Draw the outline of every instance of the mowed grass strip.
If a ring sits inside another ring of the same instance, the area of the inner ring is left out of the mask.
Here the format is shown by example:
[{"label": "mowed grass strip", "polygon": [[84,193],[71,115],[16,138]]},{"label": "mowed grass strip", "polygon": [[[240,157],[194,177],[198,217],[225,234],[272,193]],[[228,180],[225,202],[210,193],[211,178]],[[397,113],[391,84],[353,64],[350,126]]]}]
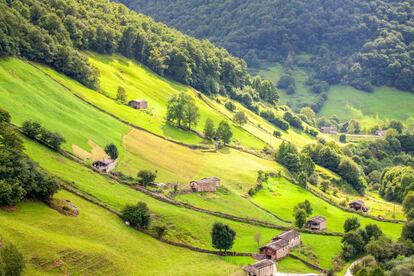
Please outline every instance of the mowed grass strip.
[{"label": "mowed grass strip", "polygon": [[73,275],[206,275],[229,275],[234,272],[240,270],[240,265],[234,264],[231,260],[212,255],[198,253],[166,244],[158,241],[125,225],[121,219],[105,210],[65,191],[61,191],[54,197],[68,199],[79,208],[81,214],[77,217],[69,217],[62,215],[39,202],[25,202],[18,205],[18,211],[12,213],[0,211],[0,237],[4,240],[15,243],[24,256],[26,263],[25,275],[61,275],[65,273]]},{"label": "mowed grass strip", "polygon": [[123,135],[128,132],[129,127],[90,106],[70,93],[63,87],[54,81],[41,71],[28,63],[15,58],[8,58],[6,59],[0,59],[0,107],[6,110],[11,114],[13,123],[20,125],[26,120],[32,120],[40,122],[46,129],[58,132],[64,136],[67,142],[62,146],[67,150],[72,150],[72,145],[76,145],[88,151],[92,149],[88,142],[91,140],[102,148],[109,143],[115,143],[120,149]]},{"label": "mowed grass strip", "polygon": [[343,232],[343,225],[346,219],[352,217],[358,217],[358,218],[363,226],[373,223],[378,225],[386,235],[396,240],[400,236],[402,228],[402,224],[391,223],[387,222],[381,222],[352,213],[346,212],[336,207],[329,204],[323,200],[301,187],[293,184],[284,178],[276,178],[270,180],[261,191],[254,195],[253,201],[260,206],[276,214],[285,219],[294,220],[293,211],[294,206],[306,199],[310,201],[313,209],[313,213],[312,216],[321,215],[327,218],[327,229],[331,231]]},{"label": "mowed grass strip", "polygon": [[[210,231],[213,223],[217,221],[225,223],[235,230],[237,234],[233,250],[241,252],[256,252],[258,247],[254,239],[255,233],[260,233],[262,237],[260,245],[267,243],[275,236],[280,233],[280,231],[227,220],[186,209],[177,207],[154,199],[111,180],[59,155],[31,141],[25,140],[26,150],[30,157],[39,162],[42,167],[65,180],[72,181],[77,188],[92,195],[109,206],[117,210],[121,210],[126,204],[134,204],[139,201],[145,201],[154,215],[154,223],[165,225],[168,227],[166,238],[204,248],[211,249]],[[332,258],[339,252],[340,244],[340,237],[322,236],[310,234],[301,234],[305,244],[311,248],[321,264],[330,264]],[[324,248],[321,244],[328,244],[331,246]]]}]

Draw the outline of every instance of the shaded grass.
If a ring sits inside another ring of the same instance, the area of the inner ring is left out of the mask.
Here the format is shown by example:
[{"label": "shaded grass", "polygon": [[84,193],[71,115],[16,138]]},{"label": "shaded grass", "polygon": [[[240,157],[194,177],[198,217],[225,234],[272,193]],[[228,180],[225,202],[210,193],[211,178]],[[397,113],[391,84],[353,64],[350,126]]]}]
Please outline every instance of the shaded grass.
[{"label": "shaded grass", "polygon": [[344,223],[347,218],[357,216],[360,221],[362,226],[373,223],[378,225],[386,235],[394,239],[398,238],[401,234],[402,224],[398,224],[385,222],[381,222],[366,218],[353,213],[349,213],[331,205],[307,191],[301,187],[292,185],[289,181],[283,178],[277,178],[271,180],[267,185],[252,198],[254,202],[264,208],[276,214],[285,219],[293,220],[293,207],[306,199],[310,201],[313,208],[313,215],[321,215],[327,218],[327,229],[333,231],[342,232]]},{"label": "shaded grass", "polygon": [[[125,225],[118,217],[67,192],[61,191],[55,197],[68,199],[80,209],[80,214],[77,218],[64,216],[46,206],[42,203],[34,202],[19,203],[17,212],[11,213],[0,211],[0,236],[5,239],[16,244],[25,257],[27,267],[25,271],[25,275],[60,275],[64,274],[77,275],[172,275],[171,271],[175,275],[213,275],[229,274],[240,269],[237,264],[232,263],[231,258],[225,259],[213,255],[201,254],[178,248],[162,243]],[[60,267],[55,268],[58,259],[64,262]]]}]

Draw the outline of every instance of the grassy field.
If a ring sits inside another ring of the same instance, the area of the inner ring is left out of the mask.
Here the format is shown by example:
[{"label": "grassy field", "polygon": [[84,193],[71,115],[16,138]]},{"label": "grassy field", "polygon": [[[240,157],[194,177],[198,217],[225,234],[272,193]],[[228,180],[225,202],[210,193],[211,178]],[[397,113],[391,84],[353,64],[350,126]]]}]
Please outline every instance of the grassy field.
[{"label": "grassy field", "polygon": [[401,121],[408,126],[414,127],[414,94],[398,90],[394,88],[386,87],[376,87],[372,93],[363,92],[348,86],[333,86],[329,92],[329,99],[320,112],[320,116],[328,116],[335,115],[341,120],[357,119],[361,122],[362,126],[367,128],[393,119]]},{"label": "grassy field", "polygon": [[[283,178],[275,178],[252,198],[255,203],[285,219],[293,220],[293,207],[306,199],[311,202],[313,209],[313,215],[321,215],[327,218],[327,230],[334,231],[343,232],[343,225],[346,218],[350,217],[357,216],[363,226],[367,224],[374,223],[381,227],[382,231],[388,236],[394,239],[400,237],[402,226],[402,224],[389,223],[385,222],[380,222],[351,213],[346,212],[327,203],[301,187],[297,186],[293,186],[290,182]],[[279,202],[283,202],[283,204],[279,204]]]},{"label": "grassy field", "polygon": [[64,216],[49,208],[44,203],[28,202],[18,204],[18,211],[12,213],[0,211],[0,237],[17,245],[25,257],[26,265],[25,275],[187,275],[220,275],[224,273],[228,275],[240,269],[240,265],[234,264],[230,258],[225,259],[216,256],[197,253],[162,243],[125,225],[118,217],[67,192],[63,191],[58,193],[55,197],[68,199],[80,209],[80,214],[77,218]]},{"label": "grassy field", "polygon": [[102,147],[109,143],[114,142],[119,148],[121,145],[122,138],[128,131],[129,127],[123,124],[109,116],[93,108],[66,91],[63,87],[57,84],[42,72],[27,63],[17,59],[0,59],[0,107],[10,112],[14,124],[21,125],[23,121],[31,119],[38,121],[50,130],[59,132],[66,138],[67,142],[64,146],[65,149],[72,150],[73,145],[88,151],[92,150],[90,140]]},{"label": "grassy field", "polygon": [[[140,200],[147,203],[153,215],[155,224],[167,225],[168,229],[166,237],[171,240],[211,249],[210,237],[208,232],[214,222],[219,221],[227,224],[236,231],[237,235],[233,249],[242,252],[257,252],[257,245],[253,238],[256,233],[261,233],[262,237],[261,244],[265,244],[281,231],[235,222],[211,216],[186,209],[176,207],[166,203],[161,202],[110,180],[83,167],[76,163],[65,158],[30,141],[26,141],[25,143],[29,156],[36,160],[43,167],[52,173],[62,178],[73,182],[77,188],[87,193],[93,194],[95,198],[118,210],[122,209],[127,204],[133,204]],[[302,238],[307,246],[309,246],[314,253],[318,257],[317,261],[328,266],[332,258],[339,252],[340,246],[340,237],[335,237],[305,234],[301,234]]]}]

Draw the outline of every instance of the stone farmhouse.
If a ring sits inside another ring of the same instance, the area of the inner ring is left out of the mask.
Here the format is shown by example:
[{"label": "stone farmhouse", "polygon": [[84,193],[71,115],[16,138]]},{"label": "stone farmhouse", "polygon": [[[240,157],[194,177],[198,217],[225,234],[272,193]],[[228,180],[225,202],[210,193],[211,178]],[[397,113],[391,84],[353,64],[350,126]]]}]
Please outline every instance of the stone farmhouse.
[{"label": "stone farmhouse", "polygon": [[148,102],[146,100],[140,99],[135,99],[137,100],[132,100],[128,102],[128,105],[133,108],[136,109],[147,109],[148,107]]},{"label": "stone farmhouse", "polygon": [[315,230],[320,231],[326,229],[327,225],[327,221],[324,217],[320,216],[315,216],[306,222],[305,227],[311,230]]},{"label": "stone farmhouse", "polygon": [[109,158],[107,159],[95,161],[92,165],[93,167],[102,172],[109,173],[116,168],[116,161]]},{"label": "stone farmhouse", "polygon": [[248,266],[243,269],[245,271],[247,276],[271,276],[275,275],[276,271],[276,267],[274,262],[273,261],[268,259],[264,259],[264,260],[259,261],[252,265]]},{"label": "stone farmhouse", "polygon": [[376,130],[375,133],[376,136],[383,137],[386,135],[387,131],[388,130]]},{"label": "stone farmhouse", "polygon": [[364,201],[360,200],[354,200],[348,204],[349,208],[353,209],[357,211],[369,212],[369,208],[365,205]]},{"label": "stone farmhouse", "polygon": [[289,254],[289,250],[290,250],[288,241],[280,239],[278,239],[260,248],[260,254],[264,255],[266,259],[277,260],[279,260],[285,257]]},{"label": "stone farmhouse", "polygon": [[273,241],[280,240],[284,240],[288,242],[289,248],[293,248],[297,246],[300,246],[301,243],[300,236],[299,232],[293,229],[290,230],[285,232],[281,234],[274,238],[273,237]]},{"label": "stone farmhouse", "polygon": [[321,127],[321,132],[325,134],[336,134],[338,133],[338,129],[335,127]]},{"label": "stone farmhouse", "polygon": [[196,181],[191,181],[190,183],[190,187],[193,193],[194,192],[215,192],[220,185],[220,179],[216,177],[213,176],[213,177],[204,178],[200,180]]}]

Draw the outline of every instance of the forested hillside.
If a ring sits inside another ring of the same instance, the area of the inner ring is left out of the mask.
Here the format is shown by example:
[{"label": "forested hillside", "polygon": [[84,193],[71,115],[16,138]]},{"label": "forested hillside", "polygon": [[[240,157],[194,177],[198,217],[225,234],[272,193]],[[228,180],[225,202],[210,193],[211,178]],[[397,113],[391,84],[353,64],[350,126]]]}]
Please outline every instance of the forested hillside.
[{"label": "forested hillside", "polygon": [[199,38],[207,38],[218,45],[226,48],[232,53],[245,59],[250,66],[257,66],[264,62],[283,62],[288,65],[293,62],[297,65],[311,69],[314,78],[325,81],[329,84],[345,83],[366,91],[372,90],[372,86],[388,85],[404,90],[414,91],[413,41],[414,37],[413,8],[413,1],[380,0],[370,1],[348,0],[343,1],[329,0],[296,0],[292,1],[274,0],[258,1],[220,0],[206,1],[160,0],[156,1],[140,0],[119,0],[135,9]]}]

